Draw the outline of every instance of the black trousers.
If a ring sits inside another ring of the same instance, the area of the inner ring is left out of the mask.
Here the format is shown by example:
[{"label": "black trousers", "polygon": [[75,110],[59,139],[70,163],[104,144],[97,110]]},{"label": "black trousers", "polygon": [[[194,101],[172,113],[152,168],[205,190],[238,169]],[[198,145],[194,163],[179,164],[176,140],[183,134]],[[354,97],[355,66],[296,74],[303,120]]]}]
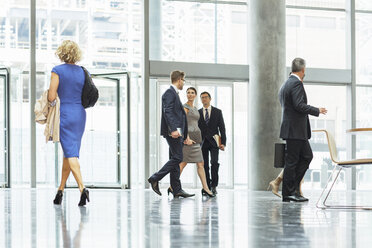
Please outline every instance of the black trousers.
[{"label": "black trousers", "polygon": [[168,136],[166,137],[165,137],[169,146],[170,155],[170,159],[169,160],[157,173],[153,174],[150,178],[150,180],[155,181],[159,181],[169,173],[170,173],[170,183],[173,190],[173,193],[176,194],[182,189],[180,179],[180,168],[179,164],[182,162],[183,158],[183,154],[182,150],[183,146],[183,138],[181,137],[175,139],[169,136]]},{"label": "black trousers", "polygon": [[[204,162],[204,167],[207,183],[209,188],[218,186],[219,177],[218,173],[220,164],[218,163],[219,157],[219,148],[212,144],[206,139],[205,139],[202,146],[202,151]],[[211,163],[211,168],[209,168],[209,152],[211,156],[210,165]]]},{"label": "black trousers", "polygon": [[308,140],[286,140],[287,152],[285,159],[285,163],[283,179],[282,192],[283,197],[294,195],[298,192],[300,183],[306,172],[313,157],[313,154]]}]

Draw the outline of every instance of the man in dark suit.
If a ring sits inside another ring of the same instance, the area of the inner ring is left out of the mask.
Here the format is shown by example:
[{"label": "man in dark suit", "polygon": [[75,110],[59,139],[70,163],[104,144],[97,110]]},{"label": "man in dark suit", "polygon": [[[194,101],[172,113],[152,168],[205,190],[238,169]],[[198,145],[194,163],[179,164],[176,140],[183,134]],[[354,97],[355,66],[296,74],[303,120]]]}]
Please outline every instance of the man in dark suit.
[{"label": "man in dark suit", "polygon": [[306,93],[303,85],[303,81],[305,74],[305,60],[299,58],[295,58],[292,63],[292,71],[289,78],[281,87],[279,94],[279,98],[282,109],[282,121],[280,133],[280,138],[286,140],[287,153],[285,158],[285,162],[282,191],[283,200],[284,202],[295,201],[308,201],[308,199],[300,195],[299,190],[300,183],[306,172],[313,157],[313,154],[308,140],[311,138],[311,129],[308,115],[319,116],[319,114],[326,114],[327,110],[324,108],[318,108],[308,105]]},{"label": "man in dark suit", "polygon": [[161,195],[159,188],[159,181],[170,172],[170,183],[173,190],[173,194],[175,198],[184,197],[184,198],[194,196],[194,194],[189,194],[182,190],[180,179],[180,168],[179,164],[183,161],[183,154],[182,150],[184,141],[187,137],[188,133],[186,113],[185,112],[179,97],[179,90],[183,90],[185,73],[180,71],[172,71],[171,76],[172,86],[162,95],[162,109],[161,130],[161,134],[167,141],[169,148],[170,159],[158,172],[153,174],[148,180],[152,188],[157,194]]},{"label": "man in dark suit", "polygon": [[[207,183],[212,193],[217,194],[216,187],[218,186],[219,174],[218,176],[219,164],[218,160],[219,154],[219,150],[224,151],[226,144],[226,136],[225,125],[223,117],[221,110],[210,105],[211,99],[211,95],[207,92],[203,92],[200,96],[203,104],[203,108],[199,109],[200,118],[198,124],[202,134],[203,143],[202,144],[202,150],[204,161],[204,166]],[[221,139],[220,138],[221,144],[218,145],[214,137],[216,135],[220,135]],[[211,176],[210,178],[209,165],[209,152],[211,155]]]}]

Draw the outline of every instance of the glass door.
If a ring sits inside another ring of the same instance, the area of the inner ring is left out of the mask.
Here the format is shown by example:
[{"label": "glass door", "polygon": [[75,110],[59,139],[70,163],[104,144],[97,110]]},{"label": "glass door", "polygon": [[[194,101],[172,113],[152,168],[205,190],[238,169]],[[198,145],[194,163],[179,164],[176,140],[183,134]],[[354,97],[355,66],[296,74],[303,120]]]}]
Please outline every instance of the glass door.
[{"label": "glass door", "polygon": [[[82,174],[84,183],[87,187],[110,188],[129,187],[127,173],[128,164],[127,157],[127,119],[128,114],[127,107],[127,94],[128,82],[126,73],[113,73],[111,74],[92,74],[94,82],[99,91],[99,97],[98,101],[94,107],[86,109],[87,117],[85,131],[82,140],[80,155],[80,160]],[[76,186],[76,182],[71,174],[66,186]],[[61,148],[59,148],[59,168],[61,167],[63,153]]]},{"label": "glass door", "polygon": [[9,155],[9,123],[9,87],[10,73],[8,69],[4,68],[0,68],[0,187],[10,187],[10,178]]},{"label": "glass door", "polygon": [[[221,110],[223,115],[224,120],[226,129],[226,138],[227,136],[226,146],[225,150],[219,152],[219,186],[221,187],[232,188],[234,184],[234,156],[233,137],[234,133],[232,120],[234,119],[233,98],[233,82],[228,82],[220,81],[222,82],[208,81],[200,81],[196,83],[196,88],[198,91],[198,95],[203,92],[209,92],[211,96],[211,105]],[[199,97],[197,103],[198,109],[203,107]]]}]

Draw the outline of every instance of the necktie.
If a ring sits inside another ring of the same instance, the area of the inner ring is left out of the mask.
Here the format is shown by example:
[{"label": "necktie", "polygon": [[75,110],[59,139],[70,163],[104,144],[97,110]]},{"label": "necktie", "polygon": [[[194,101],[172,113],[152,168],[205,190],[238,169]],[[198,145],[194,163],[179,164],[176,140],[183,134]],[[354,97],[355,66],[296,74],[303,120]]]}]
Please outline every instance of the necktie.
[{"label": "necktie", "polygon": [[208,124],[210,120],[209,117],[208,109],[205,109],[205,120],[206,124]]}]

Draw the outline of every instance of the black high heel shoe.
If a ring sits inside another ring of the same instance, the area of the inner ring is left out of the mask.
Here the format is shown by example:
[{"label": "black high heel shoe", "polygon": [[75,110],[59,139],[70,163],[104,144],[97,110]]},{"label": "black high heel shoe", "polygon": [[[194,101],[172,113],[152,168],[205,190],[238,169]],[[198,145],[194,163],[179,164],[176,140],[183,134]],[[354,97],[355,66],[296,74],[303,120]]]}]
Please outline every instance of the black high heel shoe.
[{"label": "black high heel shoe", "polygon": [[87,199],[89,203],[90,202],[89,193],[89,191],[85,188],[84,188],[81,195],[79,204],[78,205],[78,206],[82,206],[86,205],[86,201]]},{"label": "black high heel shoe", "polygon": [[212,198],[216,196],[215,194],[210,194],[206,191],[203,189],[202,188],[201,192],[203,196],[208,196]]},{"label": "black high heel shoe", "polygon": [[168,195],[171,193],[173,193],[173,191],[170,186],[167,191]]},{"label": "black high heel shoe", "polygon": [[54,204],[59,205],[61,204],[63,196],[63,192],[62,190],[58,190],[54,200],[53,201]]}]

